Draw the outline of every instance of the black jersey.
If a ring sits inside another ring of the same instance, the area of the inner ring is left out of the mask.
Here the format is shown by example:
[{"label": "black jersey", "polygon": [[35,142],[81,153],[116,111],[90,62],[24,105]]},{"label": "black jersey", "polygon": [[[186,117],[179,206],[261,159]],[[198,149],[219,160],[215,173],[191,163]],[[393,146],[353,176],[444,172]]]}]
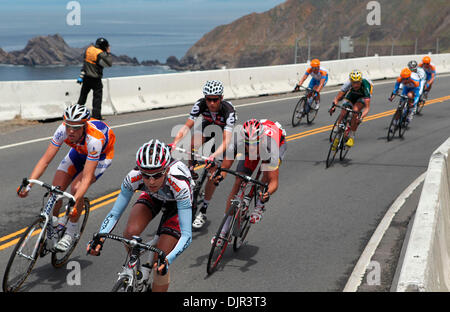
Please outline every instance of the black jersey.
[{"label": "black jersey", "polygon": [[190,113],[190,119],[195,121],[201,114],[205,123],[219,125],[223,130],[233,132],[233,128],[237,119],[236,113],[234,107],[230,102],[226,101],[222,101],[218,112],[216,113],[209,111],[208,107],[204,98],[202,98],[195,103]]}]

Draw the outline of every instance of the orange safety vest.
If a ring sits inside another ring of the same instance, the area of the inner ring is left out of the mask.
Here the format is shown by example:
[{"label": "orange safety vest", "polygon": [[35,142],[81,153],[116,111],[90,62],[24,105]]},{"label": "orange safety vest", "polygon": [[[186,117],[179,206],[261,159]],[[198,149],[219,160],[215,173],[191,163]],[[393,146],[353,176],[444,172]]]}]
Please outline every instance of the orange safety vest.
[{"label": "orange safety vest", "polygon": [[104,51],[100,49],[95,47],[96,46],[91,46],[87,48],[85,55],[85,61],[91,64],[97,65],[98,56],[99,54],[103,52]]}]

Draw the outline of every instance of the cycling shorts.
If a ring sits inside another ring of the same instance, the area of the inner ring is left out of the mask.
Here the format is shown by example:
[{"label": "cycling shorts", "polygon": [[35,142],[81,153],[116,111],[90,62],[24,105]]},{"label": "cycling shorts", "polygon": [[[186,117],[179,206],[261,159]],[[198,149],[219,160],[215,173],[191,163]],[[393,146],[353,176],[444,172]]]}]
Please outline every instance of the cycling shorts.
[{"label": "cycling shorts", "polygon": [[181,231],[179,223],[177,204],[177,201],[164,202],[151,196],[147,192],[142,192],[135,204],[139,203],[143,204],[149,208],[152,214],[152,218],[155,218],[158,213],[162,210],[163,212],[160,223],[158,227],[157,233],[158,235],[165,234],[170,235],[176,238],[176,239],[180,239],[181,235]]},{"label": "cycling shorts", "polygon": [[[319,86],[321,80],[317,80],[313,78],[312,77],[308,87],[311,89],[315,87],[315,86]],[[325,87],[328,81],[328,76],[326,76],[325,81],[323,87]]]},{"label": "cycling shorts", "polygon": [[[87,155],[82,154],[78,152],[72,147],[69,152],[61,162],[57,169],[58,170],[63,171],[67,173],[74,179],[84,168],[85,163],[87,158]],[[105,171],[112,163],[112,159],[106,159],[106,155],[102,154],[97,164],[94,174],[97,181],[100,176],[102,176]]]}]

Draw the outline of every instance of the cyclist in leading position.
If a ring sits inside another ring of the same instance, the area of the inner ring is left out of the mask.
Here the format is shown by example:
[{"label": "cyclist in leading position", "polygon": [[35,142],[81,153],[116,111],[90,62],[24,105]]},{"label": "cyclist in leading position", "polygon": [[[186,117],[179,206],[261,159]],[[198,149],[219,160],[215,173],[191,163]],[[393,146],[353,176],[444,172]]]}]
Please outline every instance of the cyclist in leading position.
[{"label": "cyclist in leading position", "polygon": [[426,84],[424,90],[426,93],[430,92],[434,83],[436,75],[436,66],[431,62],[431,58],[429,56],[425,56],[422,60],[422,63],[419,64],[419,67],[423,69],[426,73]]},{"label": "cyclist in leading position", "polygon": [[[195,150],[207,142],[215,136],[218,145],[216,133],[209,133],[215,130],[208,126],[214,125],[220,128],[224,136],[222,142],[208,158],[212,161],[219,156],[222,156],[231,140],[234,126],[237,119],[235,110],[231,102],[223,100],[223,93],[224,89],[221,81],[211,80],[206,82],[203,88],[204,98],[199,99],[193,106],[187,121],[179,131],[171,144],[173,151],[176,146],[188,133],[194,125],[197,118],[201,115],[203,119],[200,127],[195,127],[193,135],[191,139],[191,150]],[[207,218],[206,215],[207,209],[216,187],[209,179],[206,183],[203,205],[192,223],[193,228],[200,229],[205,223]],[[195,181],[199,174],[195,173],[192,159],[189,159],[189,168]]]},{"label": "cyclist in leading position", "polygon": [[[362,112],[361,116],[359,119],[356,113],[354,114],[351,123],[351,127],[346,145],[350,147],[354,146],[354,137],[359,125],[368,114],[370,110],[371,99],[373,91],[373,84],[369,79],[363,78],[362,72],[358,70],[353,70],[349,75],[349,79],[344,83],[341,89],[335,98],[329,111],[331,116],[333,114],[339,102],[345,98],[345,103],[342,105],[351,109],[357,112]],[[339,124],[346,114],[346,110],[342,110],[337,122]],[[333,143],[333,149],[335,150],[340,140],[336,139]]]},{"label": "cyclist in leading position", "polygon": [[[267,192],[258,196],[255,209],[250,216],[250,222],[255,224],[261,221],[265,208],[265,204],[273,193],[278,189],[279,181],[279,167],[285,155],[287,149],[286,136],[286,132],[278,122],[273,122],[266,119],[261,120],[251,119],[244,123],[239,135],[229,147],[226,155],[221,165],[222,168],[230,169],[235,159],[238,159],[237,172],[251,176],[258,167],[258,173],[262,173],[261,183],[268,183]],[[233,187],[228,197],[225,215],[229,211],[232,200],[239,190],[242,180],[237,176]],[[222,234],[217,243],[219,246],[223,244],[224,234],[228,229],[233,216],[229,216],[222,230]],[[214,179],[214,183],[218,183],[224,179],[227,173],[223,171]],[[216,238],[214,235],[211,242],[213,244]]]},{"label": "cyclist in leading position", "polygon": [[397,78],[395,86],[393,91],[390,97],[389,96],[389,101],[393,101],[399,90],[400,84],[403,84],[403,88],[402,95],[407,95],[410,101],[408,101],[410,109],[409,113],[406,120],[410,123],[413,118],[415,110],[416,111],[420,96],[420,80],[419,76],[408,68],[404,68],[401,72],[400,77]]},{"label": "cyclist in leading position", "polygon": [[[169,274],[168,267],[190,244],[192,240],[191,222],[192,218],[192,191],[194,184],[190,173],[186,165],[179,161],[172,158],[170,148],[158,140],[153,139],[141,146],[136,154],[136,167],[128,173],[121,185],[121,190],[113,207],[102,223],[99,233],[109,233],[113,230],[129,203],[135,191],[139,190],[143,191],[131,210],[123,237],[130,239],[135,235],[140,236],[150,222],[162,211],[162,217],[157,232],[159,238],[156,247],[164,251],[167,256],[164,264],[155,269],[159,272],[153,275],[153,286],[152,291],[167,291],[169,287]],[[90,241],[86,251],[92,255],[99,256],[103,245],[103,239]],[[160,273],[167,271],[165,275]]]},{"label": "cyclist in leading position", "polygon": [[316,103],[315,107],[312,107],[313,109],[318,110],[320,106],[320,94],[321,90],[325,87],[328,81],[328,70],[320,66],[320,60],[314,58],[310,63],[310,67],[306,71],[304,75],[295,88],[294,91],[298,91],[309,75],[311,75],[311,79],[308,87],[316,91],[315,103]]},{"label": "cyclist in leading position", "polygon": [[[70,248],[75,236],[79,233],[78,222],[83,206],[83,198],[89,187],[101,177],[107,168],[111,165],[114,154],[115,134],[107,124],[101,121],[94,119],[90,119],[90,111],[84,106],[76,104],[66,108],[64,112],[64,121],[57,129],[46,151],[33,169],[29,179],[39,179],[45,171],[63,144],[64,142],[72,148],[61,162],[54,176],[52,184],[59,187],[64,191],[71,183],[71,192],[74,196],[76,200],[73,212],[67,223],[65,234],[54,247],[58,251],[64,252]],[[26,197],[31,189],[32,184],[30,184],[18,194],[21,197]],[[58,217],[61,201],[55,205],[53,212],[53,219]]]}]

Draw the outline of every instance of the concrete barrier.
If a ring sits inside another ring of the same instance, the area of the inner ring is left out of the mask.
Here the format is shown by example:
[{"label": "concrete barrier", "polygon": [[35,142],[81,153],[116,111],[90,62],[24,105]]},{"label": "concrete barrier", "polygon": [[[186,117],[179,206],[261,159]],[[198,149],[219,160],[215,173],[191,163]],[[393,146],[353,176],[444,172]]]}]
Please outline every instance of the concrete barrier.
[{"label": "concrete barrier", "polygon": [[[222,81],[225,89],[224,94],[225,99],[233,99],[280,93],[290,92],[305,73],[308,64],[287,65],[203,71],[103,79],[104,88],[103,92],[102,115],[109,115],[191,104],[203,96],[201,88],[206,81],[214,79]],[[60,81],[32,81],[0,82],[0,120],[9,120],[19,116],[24,119],[32,119],[39,120],[60,117],[65,105],[76,103],[80,92],[80,86],[72,80]],[[344,83],[350,71],[356,68],[361,70],[365,76],[373,80],[397,77],[402,68],[406,67],[409,60],[415,59],[419,62],[424,55],[408,55],[406,56],[391,56],[360,58],[331,61],[323,61],[323,66],[329,70],[329,77],[328,86],[334,86]],[[432,61],[436,64],[438,73],[450,72],[450,54],[432,55]],[[87,103],[88,108],[92,108],[92,93],[90,93]],[[310,81],[306,80],[305,85]]]},{"label": "concrete barrier", "polygon": [[229,72],[226,70],[216,70],[214,71],[204,71],[154,75],[126,77],[127,78],[112,78],[108,79],[112,103],[118,113],[123,113],[153,109],[158,108],[164,108],[193,103],[203,96],[201,88],[207,80],[220,80],[224,85],[224,89],[225,97],[235,98],[229,78]]},{"label": "concrete barrier", "polygon": [[450,168],[450,161],[449,157],[450,147],[450,138],[431,155],[424,184],[412,227],[398,281],[396,288],[397,292],[414,291],[450,291]]},{"label": "concrete barrier", "polygon": [[[66,106],[77,103],[80,92],[80,86],[73,80],[53,80],[49,81],[22,81],[0,82],[0,99],[1,119],[8,120],[3,116],[19,115],[22,119],[37,120],[42,120],[62,117],[63,110]],[[108,82],[105,78],[104,82],[102,110],[105,115],[110,115],[115,113],[112,107],[108,91]],[[90,92],[86,105],[92,110],[92,92]]]}]

